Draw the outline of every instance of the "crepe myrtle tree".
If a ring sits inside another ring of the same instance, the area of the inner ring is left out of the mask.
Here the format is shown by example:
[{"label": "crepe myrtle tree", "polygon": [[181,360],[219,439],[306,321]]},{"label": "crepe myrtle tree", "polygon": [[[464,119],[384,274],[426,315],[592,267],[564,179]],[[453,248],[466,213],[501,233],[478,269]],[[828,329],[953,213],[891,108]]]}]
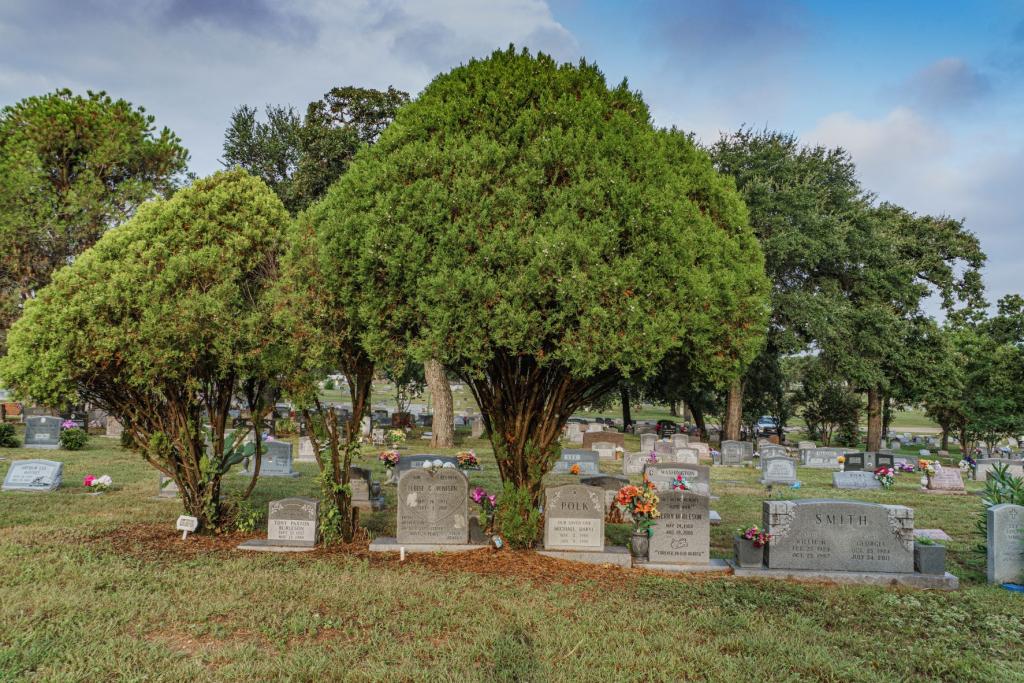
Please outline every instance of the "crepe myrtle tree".
[{"label": "crepe myrtle tree", "polygon": [[244,456],[236,442],[224,444],[231,401],[248,387],[276,382],[292,365],[284,335],[271,322],[271,288],[278,274],[278,259],[289,218],[279,199],[258,179],[241,170],[214,174],[169,198],[144,204],[130,221],[110,231],[71,264],[57,272],[51,283],[26,305],[24,316],[11,328],[9,353],[0,363],[0,377],[21,396],[52,405],[83,399],[103,408],[121,420],[146,461],[178,483],[186,512],[199,518],[203,529],[216,530],[223,524],[225,509],[220,496],[222,476]]},{"label": "crepe myrtle tree", "polygon": [[547,56],[508,48],[437,77],[414,102],[402,108],[374,147],[363,150],[318,208],[316,219],[326,272],[349,273],[348,259],[358,259],[357,286],[374,294],[360,308],[365,348],[382,364],[405,353],[421,360],[436,359],[466,380],[482,411],[503,480],[540,499],[542,477],[559,455],[558,436],[571,413],[616,387],[620,377],[652,369],[670,349],[682,348],[699,359],[706,372],[725,382],[758,350],[765,324],[767,287],[760,248],[747,225],[745,209],[730,181],[718,175],[686,134],[654,129],[644,101],[624,83],[610,88],[594,64],[560,65]]}]

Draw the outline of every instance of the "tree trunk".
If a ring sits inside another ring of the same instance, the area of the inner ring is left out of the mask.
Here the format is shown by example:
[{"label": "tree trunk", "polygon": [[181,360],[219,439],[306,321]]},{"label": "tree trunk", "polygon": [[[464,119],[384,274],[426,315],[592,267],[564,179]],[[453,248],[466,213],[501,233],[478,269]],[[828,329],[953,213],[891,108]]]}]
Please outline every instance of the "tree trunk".
[{"label": "tree trunk", "polygon": [[942,430],[941,435],[941,449],[948,452],[948,448],[949,438],[950,429],[948,425],[940,425]]},{"label": "tree trunk", "polygon": [[882,404],[882,426],[881,431],[882,439],[884,440],[890,431],[892,419],[892,402],[891,397],[886,396]]},{"label": "tree trunk", "polygon": [[971,455],[972,450],[971,445],[968,441],[966,425],[961,425],[959,428],[959,436],[962,457],[964,455]]},{"label": "tree trunk", "polygon": [[867,439],[866,450],[870,452],[876,452],[880,449],[881,439],[882,416],[881,413],[882,401],[881,392],[878,387],[873,387],[868,390],[867,421]]},{"label": "tree trunk", "polygon": [[670,417],[679,417],[678,405],[676,401],[669,401]]},{"label": "tree trunk", "polygon": [[699,431],[698,438],[703,438],[707,433],[703,412],[692,406],[688,407],[693,416],[694,422]]},{"label": "tree trunk", "polygon": [[743,393],[742,378],[737,378],[730,386],[728,390],[726,412],[723,427],[722,440],[739,440],[742,421],[742,409]]},{"label": "tree trunk", "polygon": [[630,394],[628,386],[623,382],[620,386],[620,398],[622,410],[623,422],[623,430],[627,433],[632,422],[631,415]]},{"label": "tree trunk", "polygon": [[434,405],[431,448],[454,448],[454,416],[453,399],[450,386],[444,367],[439,361],[431,359],[424,362],[424,372],[426,383],[430,391]]}]

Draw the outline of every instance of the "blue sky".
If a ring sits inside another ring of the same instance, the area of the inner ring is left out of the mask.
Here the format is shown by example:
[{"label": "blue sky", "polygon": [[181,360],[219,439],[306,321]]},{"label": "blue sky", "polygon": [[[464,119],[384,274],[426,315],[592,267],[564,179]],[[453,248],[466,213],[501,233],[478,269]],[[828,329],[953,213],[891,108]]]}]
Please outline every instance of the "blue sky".
[{"label": "blue sky", "polygon": [[143,106],[180,135],[192,154],[192,168],[201,175],[217,170],[224,128],[232,110],[240,104],[292,103],[301,107],[335,85],[396,86],[417,93],[438,72],[512,42],[573,60],[583,56],[597,63],[614,83],[625,77],[648,100],[657,124],[693,131],[706,143],[743,124],[792,131],[807,142],[846,147],[854,156],[863,184],[881,197],[922,213],[944,213],[965,218],[991,258],[985,274],[991,298],[1024,289],[1017,276],[1017,259],[1024,246],[1024,205],[1019,198],[1024,162],[1024,2],[773,2],[750,0],[591,2],[580,0],[433,0],[429,2],[386,0],[85,0],[5,0],[0,5],[0,105],[59,87],[102,89]]}]

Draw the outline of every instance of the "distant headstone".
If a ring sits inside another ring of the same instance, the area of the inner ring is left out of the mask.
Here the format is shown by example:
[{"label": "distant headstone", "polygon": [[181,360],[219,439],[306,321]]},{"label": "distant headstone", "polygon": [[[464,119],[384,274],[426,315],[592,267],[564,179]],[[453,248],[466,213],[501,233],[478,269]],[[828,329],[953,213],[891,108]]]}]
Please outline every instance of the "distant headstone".
[{"label": "distant headstone", "polygon": [[662,456],[668,455],[673,453],[675,449],[669,441],[659,441],[655,443],[654,451],[660,460]]},{"label": "distant headstone", "polygon": [[309,498],[294,497],[269,502],[267,544],[281,546],[312,547],[316,544],[318,525],[318,511],[319,501]]},{"label": "distant headstone", "polygon": [[700,442],[690,442],[687,447],[698,452],[698,458],[700,462],[709,463],[713,462],[710,450],[710,446],[706,443]]},{"label": "distant headstone", "polygon": [[761,483],[765,485],[784,484],[791,485],[797,481],[797,471],[796,462],[787,456],[776,456],[774,457],[762,458],[762,478]]},{"label": "distant headstone", "polygon": [[579,474],[584,475],[599,475],[600,471],[598,466],[599,458],[597,451],[586,449],[563,449],[559,460],[555,462],[552,472],[556,474],[566,474],[570,472],[573,465],[579,465]]},{"label": "distant headstone", "polygon": [[895,454],[881,451],[875,454],[875,469],[882,467],[895,468],[896,462],[896,458]]},{"label": "distant headstone", "polygon": [[400,477],[398,487],[398,507],[397,540],[398,544],[467,544],[469,540],[468,507],[468,480],[465,474],[457,469],[443,468],[433,472],[421,468],[409,471]]},{"label": "distant headstone", "polygon": [[159,473],[158,488],[158,497],[165,498],[176,498],[179,494],[179,489],[177,484],[173,478],[166,476],[161,472]]},{"label": "distant headstone", "polygon": [[759,454],[762,462],[769,458],[778,457],[788,457],[788,452],[785,447],[771,444],[759,448]]},{"label": "distant headstone", "polygon": [[598,487],[581,485],[568,485],[566,486],[548,487],[545,491],[545,503],[544,510],[545,520],[543,544],[545,550],[600,551],[604,550],[604,491]]},{"label": "distant headstone", "polygon": [[365,510],[377,511],[385,509],[386,505],[380,484],[372,480],[372,473],[369,469],[354,466],[350,468],[350,484],[352,491],[352,506]]},{"label": "distant headstone", "polygon": [[302,436],[304,437],[299,437],[298,457],[296,458],[296,462],[316,462],[315,453],[312,441],[309,437]]},{"label": "distant headstone", "polygon": [[18,491],[51,492],[59,488],[62,482],[63,463],[55,461],[36,459],[38,460],[21,460],[13,461],[7,471],[2,487],[2,491]]},{"label": "distant headstone", "polygon": [[592,445],[592,449],[597,452],[600,460],[615,461],[615,450],[616,446],[614,444],[605,442],[597,442]]},{"label": "distant headstone", "polygon": [[659,456],[659,462],[696,465],[700,463],[700,459],[698,450],[687,447],[675,448],[672,453],[665,457]]},{"label": "distant headstone", "polygon": [[[265,441],[261,447],[261,454],[260,477],[299,477],[299,473],[294,471],[292,467],[292,446],[289,442],[277,441]],[[252,476],[249,467],[254,466],[254,458],[241,473]]]},{"label": "distant headstone", "polygon": [[458,461],[456,457],[452,456],[447,456],[424,454],[417,454],[413,455],[401,455],[396,469],[399,480],[404,473],[414,470],[420,469],[424,469],[424,462],[431,462],[440,461],[443,468],[447,463],[457,469]]},{"label": "distant headstone", "polygon": [[581,478],[580,482],[582,485],[600,488],[604,491],[604,496],[605,513],[607,513],[614,507],[617,494],[622,487],[629,484],[628,478],[618,475],[602,475],[593,477]]},{"label": "distant headstone", "polygon": [[710,526],[709,507],[709,496],[695,492],[678,491],[659,492],[658,509],[660,513],[651,530],[648,556],[650,563],[692,565],[705,565],[709,563]]},{"label": "distant headstone", "polygon": [[627,452],[623,454],[623,475],[627,476],[638,475],[642,473],[645,465],[649,463],[649,452]]},{"label": "distant headstone", "polygon": [[596,422],[594,423],[589,423],[586,425],[585,432],[588,433],[600,432],[604,431],[604,427],[603,423]]},{"label": "distant headstone", "polygon": [[681,475],[687,482],[693,491],[708,496],[710,495],[710,468],[705,465],[661,464],[649,464],[644,467],[644,477],[652,482],[659,494],[672,490],[672,483]]},{"label": "distant headstone", "polygon": [[1006,465],[1010,474],[1019,477],[1024,477],[1024,464],[1018,461],[1014,461],[1007,459],[983,458],[977,460],[974,475],[975,480],[983,482],[987,480],[988,473],[992,470],[995,465]]},{"label": "distant headstone", "polygon": [[671,437],[671,442],[674,448],[679,448],[686,447],[689,442],[689,436],[686,434],[673,434]]},{"label": "distant headstone", "polygon": [[958,493],[966,493],[964,483],[959,468],[951,466],[938,468],[933,476],[929,477],[926,489],[929,492]]},{"label": "distant headstone", "polygon": [[987,522],[987,574],[988,582],[997,584],[1008,583],[1024,583],[1024,506],[1009,504],[999,504],[989,508],[986,512]]},{"label": "distant headstone", "polygon": [[866,463],[865,454],[861,452],[847,453],[845,456],[844,470],[847,472],[864,471],[866,468]]},{"label": "distant headstone", "polygon": [[650,433],[652,434],[642,434],[640,437],[640,452],[649,453],[653,451],[658,440],[657,434]]},{"label": "distant headstone", "polygon": [[123,426],[113,415],[107,415],[105,419],[105,436],[112,438],[120,438],[124,431]]},{"label": "distant headstone", "polygon": [[881,482],[875,479],[873,472],[859,470],[861,471],[838,471],[833,473],[833,487],[839,489],[875,489],[882,488]]},{"label": "distant headstone", "polygon": [[624,434],[613,431],[590,431],[582,435],[582,444],[584,449],[593,448],[593,444],[600,442],[610,443],[619,447],[624,447]]},{"label": "distant headstone", "polygon": [[25,418],[26,427],[24,448],[50,449],[59,449],[62,418],[54,416],[33,416]]},{"label": "distant headstone", "polygon": [[569,422],[566,427],[566,442],[573,444],[582,444],[583,433],[585,426],[579,423]]},{"label": "distant headstone", "polygon": [[913,510],[903,506],[893,506],[842,500],[800,500],[796,501],[763,501],[763,522],[772,538],[766,549],[767,566],[771,569],[796,569],[834,571],[912,573],[914,556]]},{"label": "distant headstone", "polygon": [[478,439],[484,437],[484,423],[483,418],[478,416],[472,419],[471,424],[471,438]]},{"label": "distant headstone", "polygon": [[840,449],[824,448],[801,450],[802,465],[809,468],[838,470],[842,467],[838,461],[838,457],[843,454]]},{"label": "distant headstone", "polygon": [[809,449],[813,449],[817,447],[815,442],[811,441],[798,441],[798,450],[802,451]]},{"label": "distant headstone", "polygon": [[[728,466],[738,466],[742,464],[745,459],[752,457],[752,443],[727,440],[721,443],[721,464]],[[751,455],[748,457],[748,450]]]}]

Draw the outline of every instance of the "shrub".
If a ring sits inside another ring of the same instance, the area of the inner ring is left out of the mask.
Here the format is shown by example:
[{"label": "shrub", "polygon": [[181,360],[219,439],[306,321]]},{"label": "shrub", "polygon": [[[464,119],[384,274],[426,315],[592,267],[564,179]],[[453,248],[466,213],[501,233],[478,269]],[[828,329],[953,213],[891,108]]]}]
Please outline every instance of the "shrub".
[{"label": "shrub", "polygon": [[325,380],[323,386],[324,390],[331,391],[335,390],[335,380],[328,378],[330,379]]},{"label": "shrub", "polygon": [[510,548],[525,549],[532,546],[538,535],[540,523],[540,513],[532,504],[529,490],[515,486],[506,481],[496,515],[496,523],[501,535]]},{"label": "shrub", "polygon": [[297,426],[296,422],[289,418],[282,418],[275,421],[275,430],[277,434],[283,436],[295,434],[297,430]]},{"label": "shrub", "polygon": [[251,504],[247,499],[243,499],[239,497],[232,497],[228,505],[228,509],[227,516],[231,518],[232,524],[236,530],[245,533],[252,533],[258,528],[262,520],[263,516],[262,512]]},{"label": "shrub", "polygon": [[80,450],[84,448],[88,440],[88,436],[85,430],[77,427],[63,430],[60,435],[60,444],[62,449],[71,451]]},{"label": "shrub", "polygon": [[5,423],[0,423],[0,447],[5,448],[15,448],[19,446],[19,442],[16,437],[14,425]]}]

